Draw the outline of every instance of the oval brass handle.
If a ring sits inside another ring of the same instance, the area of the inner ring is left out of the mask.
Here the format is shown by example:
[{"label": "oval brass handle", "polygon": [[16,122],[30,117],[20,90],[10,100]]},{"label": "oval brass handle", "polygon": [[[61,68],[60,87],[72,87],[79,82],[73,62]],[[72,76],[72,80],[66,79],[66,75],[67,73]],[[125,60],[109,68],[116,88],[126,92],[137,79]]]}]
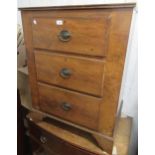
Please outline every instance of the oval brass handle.
[{"label": "oval brass handle", "polygon": [[66,111],[72,110],[71,109],[71,105],[67,102],[63,102],[62,105],[62,109]]},{"label": "oval brass handle", "polygon": [[58,36],[61,41],[66,42],[70,40],[71,39],[71,35],[69,31],[65,30],[62,30],[59,34]]},{"label": "oval brass handle", "polygon": [[68,78],[72,75],[72,71],[70,69],[66,68],[62,68],[60,72],[60,76],[64,78]]},{"label": "oval brass handle", "polygon": [[45,144],[47,142],[47,138],[45,136],[41,136],[40,139],[41,143]]}]

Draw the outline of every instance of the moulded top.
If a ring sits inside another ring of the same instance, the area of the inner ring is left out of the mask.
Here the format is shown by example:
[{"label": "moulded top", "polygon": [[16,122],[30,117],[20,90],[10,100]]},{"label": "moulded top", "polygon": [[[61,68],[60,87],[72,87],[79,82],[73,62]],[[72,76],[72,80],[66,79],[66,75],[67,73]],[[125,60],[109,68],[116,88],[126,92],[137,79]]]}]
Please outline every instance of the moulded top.
[{"label": "moulded top", "polygon": [[47,6],[39,7],[41,6],[37,7],[21,7],[17,9],[26,11],[32,10],[36,11],[39,10],[65,10],[72,9],[70,10],[75,9],[91,9],[95,8],[100,9],[106,8],[104,9],[113,8],[132,8],[136,6],[136,3],[118,3],[116,4],[99,4],[95,5],[97,4],[93,5],[70,5],[66,6],[68,5],[64,6]]}]

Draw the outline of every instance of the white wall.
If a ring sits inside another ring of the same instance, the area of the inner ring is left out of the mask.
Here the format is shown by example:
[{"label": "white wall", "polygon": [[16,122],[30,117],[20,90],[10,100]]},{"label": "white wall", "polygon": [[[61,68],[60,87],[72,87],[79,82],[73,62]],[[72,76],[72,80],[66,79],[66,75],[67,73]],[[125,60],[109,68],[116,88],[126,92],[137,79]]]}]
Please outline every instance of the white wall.
[{"label": "white wall", "polygon": [[124,113],[130,116],[132,116],[134,115],[136,111],[135,104],[137,104],[137,86],[138,88],[137,84],[138,74],[137,76],[138,68],[138,61],[137,36],[137,9],[134,9],[133,14],[131,26],[129,39],[128,44],[127,52],[126,56],[126,60],[124,70],[122,85],[120,97],[120,99],[123,99],[124,103],[123,109],[122,109]]},{"label": "white wall", "polygon": [[126,114],[126,115],[134,117],[133,118],[133,125],[131,137],[130,148],[129,155],[135,155],[137,150],[138,140],[138,46],[138,40],[137,35],[138,37],[137,22],[137,8],[135,8],[133,12],[133,14],[131,26],[129,41],[127,51],[126,59],[123,77],[121,92],[120,97],[120,102],[122,99],[124,103],[123,104],[122,113]]},{"label": "white wall", "polygon": [[55,6],[59,5],[57,6],[62,5],[77,5],[92,4],[98,4],[113,3],[117,3],[130,2],[134,2],[137,0],[18,0],[18,5],[19,7],[24,6],[24,7],[37,6]]},{"label": "white wall", "polygon": [[[137,70],[138,62],[137,57],[138,59],[137,40],[137,12],[138,11],[134,10],[131,28],[128,46],[126,60],[122,84],[120,97],[120,101],[123,100],[123,105],[122,112],[126,115],[132,116],[133,118],[133,128],[131,138],[132,136],[131,144],[130,155],[134,155],[135,153],[135,148],[137,144],[137,135],[138,129],[137,124],[138,120],[137,116],[138,104],[138,95],[137,84],[138,86],[137,77],[138,79]],[[23,7],[42,6],[50,6],[69,5],[77,5],[92,4],[96,4],[115,3],[130,2],[134,2],[137,0],[69,0],[22,0],[18,0],[18,7]],[[21,19],[19,11],[18,12],[18,23],[21,23]]]}]

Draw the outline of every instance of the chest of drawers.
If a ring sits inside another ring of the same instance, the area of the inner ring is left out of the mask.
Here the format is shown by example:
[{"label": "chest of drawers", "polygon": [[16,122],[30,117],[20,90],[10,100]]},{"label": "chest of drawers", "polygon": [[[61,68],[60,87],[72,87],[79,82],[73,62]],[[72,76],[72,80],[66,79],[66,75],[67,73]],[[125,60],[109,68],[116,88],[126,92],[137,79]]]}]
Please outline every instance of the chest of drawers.
[{"label": "chest of drawers", "polygon": [[[102,136],[107,140],[112,142],[113,133],[115,125],[118,106],[118,102],[125,58],[130,26],[134,4],[120,4],[118,5],[101,5],[79,6],[50,7],[36,8],[21,8],[25,41],[28,57],[29,78],[31,89],[33,107],[39,111],[43,112],[56,119],[83,129]],[[97,141],[105,141],[106,141],[97,137]]]}]

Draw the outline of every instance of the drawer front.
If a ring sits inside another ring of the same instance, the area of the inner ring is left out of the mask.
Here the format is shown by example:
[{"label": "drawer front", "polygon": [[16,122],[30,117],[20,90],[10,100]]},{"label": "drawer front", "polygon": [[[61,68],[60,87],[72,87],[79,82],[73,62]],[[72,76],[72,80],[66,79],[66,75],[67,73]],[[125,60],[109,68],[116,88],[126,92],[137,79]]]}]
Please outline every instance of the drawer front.
[{"label": "drawer front", "polygon": [[107,48],[109,27],[108,23],[108,17],[93,18],[81,17],[83,18],[75,17],[71,17],[67,18],[67,17],[62,18],[46,17],[37,17],[32,19],[33,42],[34,48],[46,49],[51,50],[64,52],[71,53],[87,55],[100,56],[105,56],[106,54],[106,50]]},{"label": "drawer front", "polygon": [[49,53],[48,52],[36,51],[35,54],[35,61],[37,73],[37,79],[40,81],[60,86],[74,90],[90,94],[97,96],[102,96],[103,86],[104,65],[104,62],[99,60],[77,57],[70,56],[57,54]]},{"label": "drawer front", "polygon": [[101,100],[101,98],[92,97],[92,96],[85,95],[60,88],[47,85],[40,83],[38,84],[40,103],[40,110],[53,115],[57,116],[61,118],[72,122],[89,128],[94,129],[96,130],[98,125],[98,119],[99,107]]},{"label": "drawer front", "polygon": [[29,130],[30,128],[30,135],[33,139],[34,137],[36,141],[37,139],[37,143],[38,142],[51,153],[59,154],[62,149],[63,149],[64,141],[61,140],[56,137],[51,135],[47,132],[39,127],[33,123],[29,123],[30,125]]}]

